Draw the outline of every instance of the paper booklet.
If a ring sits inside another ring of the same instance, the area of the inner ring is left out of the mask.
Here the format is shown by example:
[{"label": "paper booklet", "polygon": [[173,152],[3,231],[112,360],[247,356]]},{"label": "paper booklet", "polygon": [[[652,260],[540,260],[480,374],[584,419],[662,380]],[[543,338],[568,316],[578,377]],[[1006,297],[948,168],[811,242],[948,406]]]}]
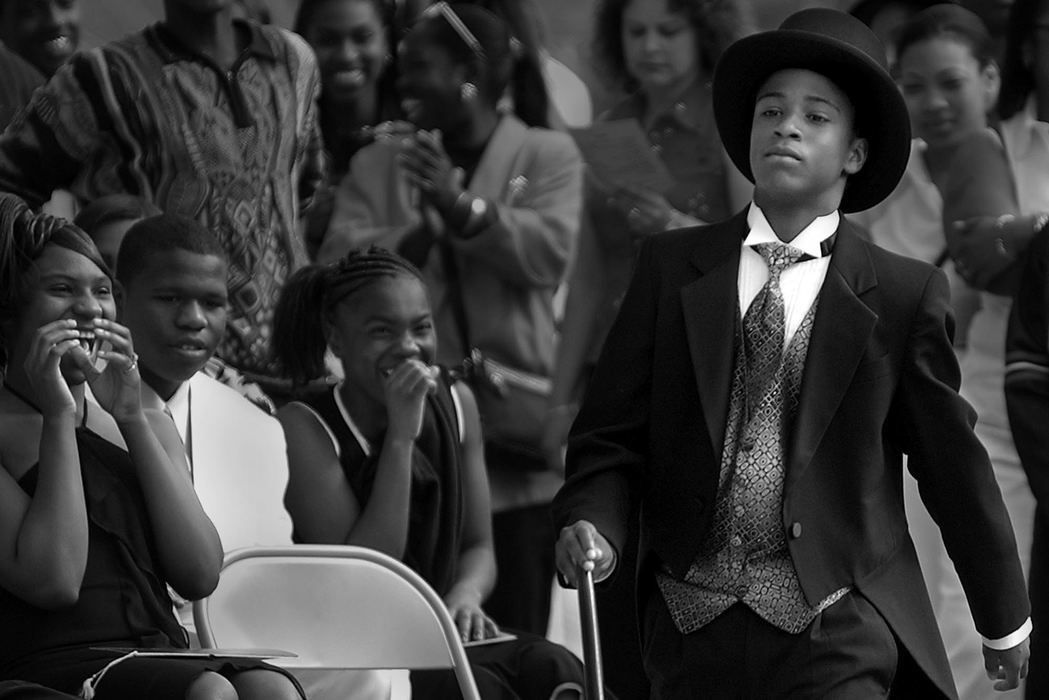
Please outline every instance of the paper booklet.
[{"label": "paper booklet", "polygon": [[496,635],[489,638],[478,640],[472,640],[463,642],[463,647],[466,648],[485,645],[494,644],[510,641],[517,639],[516,634],[500,632]]},{"label": "paper booklet", "polygon": [[649,190],[663,194],[674,185],[674,180],[663,161],[653,150],[639,123],[634,119],[621,119],[594,123],[590,127],[569,130],[581,152],[584,160],[594,176],[608,189],[626,188],[637,190]]}]

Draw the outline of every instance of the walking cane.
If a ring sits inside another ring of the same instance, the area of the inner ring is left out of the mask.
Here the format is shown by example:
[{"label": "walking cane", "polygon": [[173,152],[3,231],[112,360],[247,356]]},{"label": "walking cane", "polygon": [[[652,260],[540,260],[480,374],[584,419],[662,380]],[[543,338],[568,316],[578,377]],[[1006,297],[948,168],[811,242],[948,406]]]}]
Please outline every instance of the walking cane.
[{"label": "walking cane", "polygon": [[580,566],[578,582],[585,674],[585,700],[605,700],[603,674],[593,576],[592,572],[584,570]]}]

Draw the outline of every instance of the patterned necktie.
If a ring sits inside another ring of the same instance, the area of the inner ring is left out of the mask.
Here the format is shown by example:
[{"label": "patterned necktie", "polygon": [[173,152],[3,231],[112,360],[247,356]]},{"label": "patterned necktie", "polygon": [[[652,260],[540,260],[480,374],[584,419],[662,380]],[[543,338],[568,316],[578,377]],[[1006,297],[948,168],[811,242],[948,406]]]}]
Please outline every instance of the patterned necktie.
[{"label": "patterned necktie", "polygon": [[812,258],[799,249],[780,244],[756,244],[753,249],[763,257],[768,267],[769,278],[752,302],[743,319],[744,348],[746,360],[747,416],[752,415],[771,386],[782,363],[785,331],[784,301],[780,285],[781,272],[794,263]]}]

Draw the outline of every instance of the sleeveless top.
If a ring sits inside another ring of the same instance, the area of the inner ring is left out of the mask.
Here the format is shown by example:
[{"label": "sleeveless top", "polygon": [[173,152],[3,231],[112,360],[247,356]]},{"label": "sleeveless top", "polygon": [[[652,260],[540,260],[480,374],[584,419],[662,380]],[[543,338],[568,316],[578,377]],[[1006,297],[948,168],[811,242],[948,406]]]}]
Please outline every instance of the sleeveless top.
[{"label": "sleeveless top", "polygon": [[[36,676],[88,652],[92,646],[144,647],[188,647],[187,636],[175,618],[159,562],[145,501],[135,476],[135,469],[127,452],[87,429],[78,428],[76,436],[87,508],[89,541],[86,568],[76,604],[56,610],[42,610],[0,588],[0,678]],[[39,467],[35,465],[18,482],[31,497],[35,491]]]},{"label": "sleeveless top", "polygon": [[[463,514],[463,485],[459,409],[448,378],[442,373],[436,392],[428,397],[421,432],[413,447],[411,469],[412,475],[407,540],[403,562],[421,575],[442,596],[454,583],[462,536]],[[374,483],[379,457],[360,434],[338,396],[339,385],[301,400],[329,432],[344,473],[362,509],[366,506]],[[296,532],[295,541],[302,542]]]}]

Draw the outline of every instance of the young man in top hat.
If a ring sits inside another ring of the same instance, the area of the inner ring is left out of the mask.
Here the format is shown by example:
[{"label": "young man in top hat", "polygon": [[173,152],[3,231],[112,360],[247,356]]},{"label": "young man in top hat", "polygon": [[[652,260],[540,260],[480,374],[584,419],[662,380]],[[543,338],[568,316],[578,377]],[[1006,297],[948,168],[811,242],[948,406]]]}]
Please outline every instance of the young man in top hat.
[{"label": "young man in top hat", "polygon": [[755,182],[754,203],[730,221],[650,237],[642,248],[633,281],[606,344],[569,442],[568,480],[556,500],[559,569],[571,585],[583,565],[599,580],[611,574],[628,518],[640,517],[638,596],[644,662],[656,698],[729,697],[878,697],[901,691],[907,697],[953,697],[956,693],[905,521],[901,482],[904,453],[958,569],[984,642],[988,673],[1000,689],[1015,687],[1026,671],[1030,622],[1026,591],[1010,524],[984,450],[972,431],[973,413],[959,396],[946,279],[933,266],[896,256],[865,242],[841,214],[873,206],[893,190],[908,158],[909,130],[905,105],[885,66],[884,49],[859,21],[835,10],[809,9],[790,16],[779,29],[742,39],[726,51],[714,75],[714,109],[724,145],[737,166]]}]

